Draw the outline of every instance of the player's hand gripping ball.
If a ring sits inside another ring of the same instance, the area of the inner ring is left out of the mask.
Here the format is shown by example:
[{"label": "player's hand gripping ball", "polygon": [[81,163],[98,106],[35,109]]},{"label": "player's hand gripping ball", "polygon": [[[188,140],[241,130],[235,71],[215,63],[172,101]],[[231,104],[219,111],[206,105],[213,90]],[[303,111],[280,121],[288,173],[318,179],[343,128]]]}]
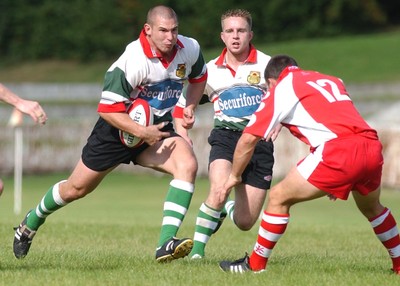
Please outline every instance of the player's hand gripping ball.
[{"label": "player's hand gripping ball", "polygon": [[[138,98],[133,101],[129,107],[127,108],[127,112],[132,120],[137,123],[143,126],[148,126],[153,124],[153,115],[152,110],[150,106],[146,100]],[[140,138],[134,136],[126,132],[120,130],[119,135],[122,143],[128,147],[133,148],[139,147],[144,141]]]}]

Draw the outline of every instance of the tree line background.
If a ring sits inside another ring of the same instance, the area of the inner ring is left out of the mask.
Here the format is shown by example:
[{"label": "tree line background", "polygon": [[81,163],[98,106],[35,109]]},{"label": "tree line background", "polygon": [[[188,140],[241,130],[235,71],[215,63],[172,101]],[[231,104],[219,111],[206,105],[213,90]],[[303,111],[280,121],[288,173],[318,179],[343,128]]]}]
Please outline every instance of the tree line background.
[{"label": "tree line background", "polygon": [[220,17],[223,12],[232,8],[243,8],[249,10],[253,17],[253,30],[255,34],[254,42],[265,42],[289,40],[304,38],[327,37],[384,31],[400,25],[400,1],[384,0],[306,0],[299,1],[285,0],[270,0],[266,1],[252,0],[243,1],[231,0],[167,0],[161,1],[145,0],[0,0],[0,62],[15,62],[27,60],[54,59],[70,59],[82,61],[93,61],[99,59],[105,59],[119,55],[130,41],[136,39],[145,22],[148,9],[156,4],[164,4],[173,8],[178,14],[181,34],[196,38],[204,48],[208,48],[220,46]]}]

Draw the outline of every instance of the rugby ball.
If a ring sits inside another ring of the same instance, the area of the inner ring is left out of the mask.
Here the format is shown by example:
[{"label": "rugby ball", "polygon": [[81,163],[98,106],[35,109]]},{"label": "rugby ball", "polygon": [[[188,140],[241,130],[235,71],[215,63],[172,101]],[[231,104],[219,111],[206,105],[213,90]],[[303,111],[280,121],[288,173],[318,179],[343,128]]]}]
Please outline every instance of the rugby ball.
[{"label": "rugby ball", "polygon": [[[143,126],[148,126],[153,124],[153,115],[152,110],[150,106],[146,100],[138,98],[132,102],[127,109],[127,113],[128,113],[130,118],[135,122]],[[119,130],[119,136],[122,143],[126,146],[130,148],[134,148],[138,147],[143,144],[144,141],[140,138],[134,136],[126,132]]]}]

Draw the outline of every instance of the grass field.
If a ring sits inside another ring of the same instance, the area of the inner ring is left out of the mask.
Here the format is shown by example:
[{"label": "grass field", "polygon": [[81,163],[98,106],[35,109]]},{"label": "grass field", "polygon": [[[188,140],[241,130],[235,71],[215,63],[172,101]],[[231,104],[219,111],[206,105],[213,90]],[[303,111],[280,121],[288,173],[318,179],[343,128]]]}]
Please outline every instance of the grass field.
[{"label": "grass field", "polygon": [[[339,76],[347,83],[391,82],[400,80],[400,58],[397,54],[400,46],[400,29],[390,32],[377,34],[305,40],[290,41],[274,43],[256,43],[257,48],[270,55],[285,53],[295,57],[304,69],[313,69]],[[91,82],[103,83],[104,73],[115,59],[111,59],[86,63],[82,63],[70,61],[49,60],[34,62],[25,62],[9,65],[0,62],[0,76],[1,82]],[[222,42],[221,46],[214,49],[203,49],[204,56],[207,61],[217,56],[222,51]],[[257,34],[253,40],[257,42]]]},{"label": "grass field", "polygon": [[[3,178],[7,188],[0,200],[0,285],[197,285],[305,285],[400,285],[400,277],[390,274],[391,265],[386,251],[374,235],[368,223],[357,210],[352,200],[331,202],[327,198],[294,206],[288,230],[274,251],[266,272],[260,274],[230,275],[218,270],[218,262],[223,259],[236,259],[251,251],[257,235],[258,223],[250,232],[240,232],[228,219],[207,246],[207,257],[199,262],[182,259],[162,265],[156,263],[154,257],[160,229],[163,201],[170,178],[142,176],[115,173],[106,178],[93,194],[64,208],[52,215],[38,233],[28,256],[22,260],[15,259],[12,252],[13,229],[22,219],[28,209],[36,206],[49,186],[65,177],[65,175],[25,176],[23,183],[23,213],[16,216],[13,212],[13,178]],[[349,83],[400,81],[400,57],[396,56],[400,45],[400,31],[381,34],[352,37],[276,43],[256,44],[258,48],[269,54],[287,53],[296,57],[303,67],[337,75]],[[102,82],[104,73],[114,59],[92,63],[81,63],[50,60],[38,62],[31,62],[10,66],[0,65],[0,82]],[[179,233],[180,237],[193,237],[195,219],[200,205],[208,192],[208,180],[199,178],[191,207]],[[381,201],[391,209],[400,223],[400,191],[384,190]],[[206,60],[214,58],[222,48],[204,51]]]},{"label": "grass field", "polygon": [[[258,225],[248,232],[240,232],[228,219],[208,244],[206,258],[200,261],[191,261],[187,258],[160,265],[154,261],[155,247],[158,240],[164,195],[170,177],[135,176],[129,174],[111,173],[93,194],[66,207],[49,217],[36,236],[28,256],[22,260],[15,259],[12,252],[13,227],[19,223],[28,209],[34,207],[51,184],[66,177],[61,174],[42,176],[25,176],[23,183],[23,213],[16,216],[13,212],[13,178],[3,178],[7,188],[0,201],[0,285],[286,285],[399,285],[400,277],[390,273],[391,265],[386,251],[374,235],[368,223],[358,212],[352,200],[331,202],[327,198],[295,206],[287,232],[274,251],[267,271],[261,274],[247,273],[243,275],[222,273],[217,266],[221,259],[235,259],[252,250],[257,234]],[[192,237],[197,210],[207,193],[208,183],[207,179],[198,179],[191,207],[178,236]],[[381,201],[392,209],[396,218],[400,222],[400,192],[385,190]]]}]

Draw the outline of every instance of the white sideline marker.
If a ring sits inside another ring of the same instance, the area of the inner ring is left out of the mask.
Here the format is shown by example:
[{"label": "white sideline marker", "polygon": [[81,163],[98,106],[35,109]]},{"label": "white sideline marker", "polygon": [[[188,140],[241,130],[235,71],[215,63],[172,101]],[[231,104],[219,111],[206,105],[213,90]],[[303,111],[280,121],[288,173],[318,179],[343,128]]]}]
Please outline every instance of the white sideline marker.
[{"label": "white sideline marker", "polygon": [[16,109],[14,109],[9,120],[8,125],[14,128],[14,213],[17,215],[21,213],[22,199],[22,184],[23,162],[23,131],[21,127],[23,123],[23,116],[22,112],[21,112]]}]

